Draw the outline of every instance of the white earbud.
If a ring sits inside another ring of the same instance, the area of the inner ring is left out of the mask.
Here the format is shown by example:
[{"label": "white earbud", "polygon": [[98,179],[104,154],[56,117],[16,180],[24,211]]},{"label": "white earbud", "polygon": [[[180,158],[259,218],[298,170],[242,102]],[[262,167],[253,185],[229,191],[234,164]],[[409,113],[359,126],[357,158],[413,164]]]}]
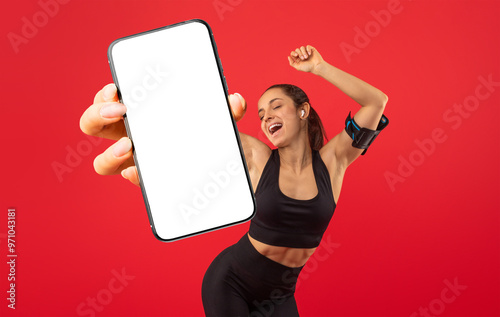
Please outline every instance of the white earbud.
[{"label": "white earbud", "polygon": [[302,118],[305,114],[305,110],[302,110],[302,116],[301,114]]}]

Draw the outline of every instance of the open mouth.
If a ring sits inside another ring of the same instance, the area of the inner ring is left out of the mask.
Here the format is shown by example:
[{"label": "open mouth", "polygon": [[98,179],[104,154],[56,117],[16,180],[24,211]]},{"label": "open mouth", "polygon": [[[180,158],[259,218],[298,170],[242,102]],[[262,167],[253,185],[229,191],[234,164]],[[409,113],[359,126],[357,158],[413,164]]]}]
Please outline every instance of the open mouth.
[{"label": "open mouth", "polygon": [[280,123],[274,123],[269,126],[268,131],[269,131],[271,135],[273,135],[282,128],[282,124]]}]

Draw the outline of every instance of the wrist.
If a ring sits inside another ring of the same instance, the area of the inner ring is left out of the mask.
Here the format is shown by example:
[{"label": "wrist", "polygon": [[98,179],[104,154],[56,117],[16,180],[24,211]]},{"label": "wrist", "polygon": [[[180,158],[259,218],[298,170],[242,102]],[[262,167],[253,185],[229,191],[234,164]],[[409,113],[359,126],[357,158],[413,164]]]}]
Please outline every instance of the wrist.
[{"label": "wrist", "polygon": [[323,60],[324,61],[322,61],[314,66],[311,72],[312,73],[319,76],[323,76],[324,72],[325,74],[325,70],[327,67],[328,63]]}]

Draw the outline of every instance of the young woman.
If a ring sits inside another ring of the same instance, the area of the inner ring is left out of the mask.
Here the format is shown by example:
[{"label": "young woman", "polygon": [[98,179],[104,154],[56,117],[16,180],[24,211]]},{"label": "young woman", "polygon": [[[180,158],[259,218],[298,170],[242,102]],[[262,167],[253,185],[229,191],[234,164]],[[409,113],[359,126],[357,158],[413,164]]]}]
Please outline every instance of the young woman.
[{"label": "young woman", "polygon": [[[295,49],[288,57],[289,64],[297,70],[318,75],[337,87],[361,106],[352,119],[347,118],[346,127],[324,145],[324,131],[320,118],[310,104],[307,95],[298,87],[286,84],[272,86],[265,91],[258,102],[258,112],[262,130],[276,148],[272,150],[262,141],[242,133],[240,135],[257,203],[257,212],[251,222],[249,231],[235,244],[222,251],[213,261],[205,275],[202,286],[203,305],[207,316],[298,316],[294,293],[298,275],[319,244],[333,214],[340,194],[344,174],[347,168],[366,148],[372,142],[366,142],[363,148],[353,146],[353,139],[358,140],[357,131],[363,131],[370,135],[370,131],[380,130],[381,122],[387,123],[383,114],[388,98],[384,93],[363,81],[327,63],[315,48],[309,45]],[[86,110],[80,121],[81,130],[87,134],[120,140],[94,159],[94,167],[98,174],[120,174],[138,186],[139,180],[132,156],[131,145],[121,119],[126,110],[125,106],[117,102],[116,87],[110,83],[97,93],[93,105]],[[229,97],[235,120],[241,119],[246,110],[246,103],[238,93]]]}]

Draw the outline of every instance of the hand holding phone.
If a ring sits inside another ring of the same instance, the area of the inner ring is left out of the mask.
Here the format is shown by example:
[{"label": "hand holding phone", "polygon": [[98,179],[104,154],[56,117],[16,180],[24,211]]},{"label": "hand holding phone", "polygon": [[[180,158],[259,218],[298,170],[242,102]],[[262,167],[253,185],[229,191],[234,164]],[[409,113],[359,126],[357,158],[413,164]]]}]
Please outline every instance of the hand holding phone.
[{"label": "hand holding phone", "polygon": [[[113,175],[120,174],[126,179],[135,185],[139,186],[139,178],[133,157],[131,143],[127,136],[123,118],[127,108],[119,102],[116,85],[112,83],[105,86],[97,92],[92,105],[88,107],[82,115],[80,121],[80,127],[83,132],[89,135],[114,140],[118,140],[102,153],[96,156],[93,163],[95,171],[101,175]],[[246,111],[246,100],[239,94],[232,94],[228,97],[234,120],[237,121],[243,117]],[[130,144],[122,144],[125,142]]]},{"label": "hand holding phone", "polygon": [[125,126],[129,137],[134,143],[134,159],[137,167],[141,188],[153,231],[159,240],[171,241],[246,221],[252,217],[255,211],[255,200],[236,125],[228,102],[227,89],[212,33],[208,25],[200,20],[191,20],[173,25],[120,39],[111,44],[108,53],[110,65],[120,100],[126,105]]}]

